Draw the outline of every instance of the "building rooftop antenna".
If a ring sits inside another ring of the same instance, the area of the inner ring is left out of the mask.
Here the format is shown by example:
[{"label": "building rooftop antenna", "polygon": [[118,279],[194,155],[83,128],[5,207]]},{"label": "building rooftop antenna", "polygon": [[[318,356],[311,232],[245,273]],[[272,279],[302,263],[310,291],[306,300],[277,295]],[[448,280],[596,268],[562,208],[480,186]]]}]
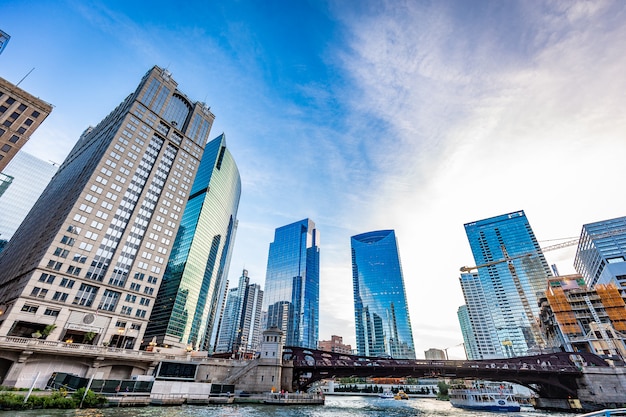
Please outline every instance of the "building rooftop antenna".
[{"label": "building rooftop antenna", "polygon": [[19,86],[21,82],[25,79],[34,71],[35,67],[33,67],[20,81],[15,85],[18,86]]}]

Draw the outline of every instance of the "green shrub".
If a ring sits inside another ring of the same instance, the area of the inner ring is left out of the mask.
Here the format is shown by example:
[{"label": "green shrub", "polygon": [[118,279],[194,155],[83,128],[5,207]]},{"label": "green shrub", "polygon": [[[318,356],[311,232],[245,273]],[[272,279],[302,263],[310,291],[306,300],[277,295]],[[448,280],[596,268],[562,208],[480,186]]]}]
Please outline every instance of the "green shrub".
[{"label": "green shrub", "polygon": [[88,390],[86,396],[85,393],[85,388],[81,388],[72,394],[72,396],[76,404],[80,404],[82,398],[85,395],[82,406],[85,408],[90,408],[99,407],[107,403],[106,397],[102,395],[94,393],[92,390]]},{"label": "green shrub", "polygon": [[7,410],[17,410],[24,409],[28,408],[28,404],[24,404],[24,396],[15,394],[8,392],[4,392],[0,394],[0,408]]}]

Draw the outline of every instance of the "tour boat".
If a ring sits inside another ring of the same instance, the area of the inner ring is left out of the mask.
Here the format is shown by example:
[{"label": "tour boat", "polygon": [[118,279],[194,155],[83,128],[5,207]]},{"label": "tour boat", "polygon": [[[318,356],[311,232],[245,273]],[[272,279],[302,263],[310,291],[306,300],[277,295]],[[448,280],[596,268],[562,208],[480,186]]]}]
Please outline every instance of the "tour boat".
[{"label": "tour boat", "polygon": [[474,386],[470,388],[464,386],[449,388],[449,395],[450,401],[453,407],[473,410],[507,412],[519,412],[521,408],[519,403],[516,399],[511,385],[478,383],[474,383]]},{"label": "tour boat", "polygon": [[386,390],[378,396],[381,398],[386,399],[392,399],[394,398],[394,394],[393,392],[389,390]]}]

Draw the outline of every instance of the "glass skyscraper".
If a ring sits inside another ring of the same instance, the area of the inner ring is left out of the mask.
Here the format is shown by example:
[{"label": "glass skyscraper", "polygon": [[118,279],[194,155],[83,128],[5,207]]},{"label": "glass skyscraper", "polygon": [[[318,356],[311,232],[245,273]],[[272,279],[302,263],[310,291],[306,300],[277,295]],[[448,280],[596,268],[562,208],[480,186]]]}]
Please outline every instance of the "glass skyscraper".
[{"label": "glass skyscraper", "polygon": [[[466,233],[477,266],[478,278],[473,274],[465,274],[460,278],[469,315],[471,319],[479,353],[483,359],[526,355],[531,348],[541,346],[543,342],[539,329],[538,322],[539,313],[538,302],[540,295],[545,292],[548,278],[552,276],[550,270],[524,212],[519,211],[465,224]],[[510,261],[497,262],[506,259]],[[479,322],[481,328],[476,327]]]},{"label": "glass skyscraper", "polygon": [[58,165],[44,161],[21,150],[9,163],[3,173],[12,176],[13,180],[11,185],[4,194],[0,196],[0,240],[10,239],[26,216],[58,169]]},{"label": "glass skyscraper", "polygon": [[613,281],[622,292],[626,291],[626,216],[583,225],[574,263],[575,270],[583,276],[589,288],[593,288],[597,284],[607,284]]},{"label": "glass skyscraper", "polygon": [[258,284],[249,284],[248,271],[244,269],[238,283],[238,286],[229,290],[224,312],[221,323],[217,345],[216,352],[232,352],[245,355],[253,356],[259,346],[263,292]]},{"label": "glass skyscraper", "polygon": [[185,207],[172,250],[144,340],[144,345],[154,340],[161,345],[195,348],[213,352],[216,344],[219,321],[226,290],[226,276],[229,266],[237,223],[237,214],[241,191],[241,182],[238,169],[222,134],[207,144]]},{"label": "glass skyscraper", "polygon": [[401,264],[394,230],[380,230],[357,235],[351,238],[353,281],[357,351],[359,355],[370,356],[390,356],[394,358],[415,359],[415,350]]},{"label": "glass skyscraper", "polygon": [[318,340],[319,310],[319,234],[313,221],[305,219],[276,229],[274,239],[270,245],[267,268],[263,309],[267,314],[267,321],[266,328],[278,327],[285,333],[285,345],[305,347],[316,349]]}]

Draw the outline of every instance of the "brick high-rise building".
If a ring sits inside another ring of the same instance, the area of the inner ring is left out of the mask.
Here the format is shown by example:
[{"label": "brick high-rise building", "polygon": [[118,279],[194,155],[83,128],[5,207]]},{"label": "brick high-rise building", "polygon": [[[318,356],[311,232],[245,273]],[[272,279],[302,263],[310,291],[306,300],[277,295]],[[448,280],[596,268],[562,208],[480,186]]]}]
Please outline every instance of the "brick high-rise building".
[{"label": "brick high-rise building", "polygon": [[15,85],[0,77],[0,172],[2,172],[10,161],[29,139],[32,134],[52,111],[52,106],[44,101],[34,96]]}]

